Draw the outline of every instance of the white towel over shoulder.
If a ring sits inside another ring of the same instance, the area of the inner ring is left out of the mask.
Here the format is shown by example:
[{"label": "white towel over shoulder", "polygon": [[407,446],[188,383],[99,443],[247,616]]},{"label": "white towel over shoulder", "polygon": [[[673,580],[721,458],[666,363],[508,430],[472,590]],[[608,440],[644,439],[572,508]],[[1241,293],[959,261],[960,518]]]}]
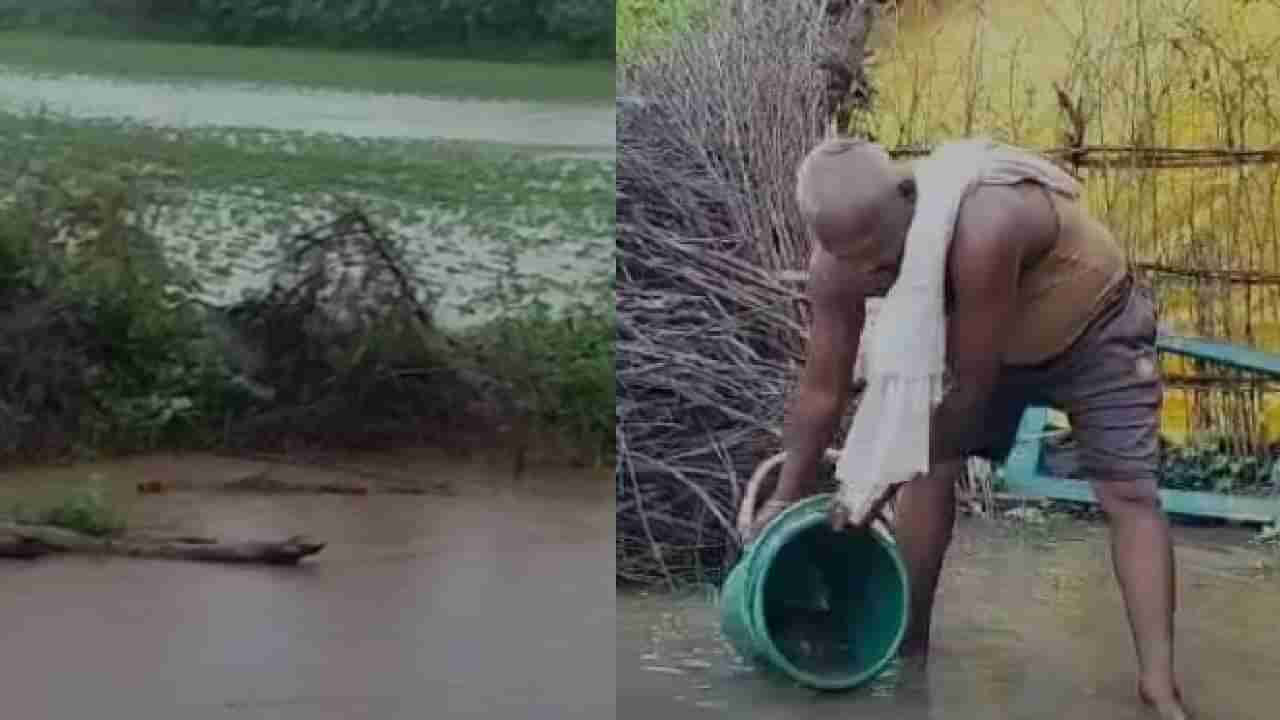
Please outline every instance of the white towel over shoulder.
[{"label": "white towel over shoulder", "polygon": [[907,238],[899,278],[876,309],[875,322],[864,332],[860,371],[868,382],[835,471],[842,486],[837,498],[855,522],[861,522],[877,500],[895,486],[929,470],[931,424],[933,411],[943,397],[946,368],[945,274],[949,247],[962,202],[975,186],[990,184],[1010,184],[1030,180],[1073,198],[1080,194],[1078,182],[1044,157],[983,138],[945,144],[916,165],[917,203]]}]

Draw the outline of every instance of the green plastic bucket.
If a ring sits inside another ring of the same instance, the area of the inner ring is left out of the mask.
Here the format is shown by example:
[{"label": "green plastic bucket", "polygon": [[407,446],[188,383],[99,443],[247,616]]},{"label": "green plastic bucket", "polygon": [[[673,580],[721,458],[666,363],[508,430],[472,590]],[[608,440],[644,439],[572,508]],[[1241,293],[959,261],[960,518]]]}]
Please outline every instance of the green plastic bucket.
[{"label": "green plastic bucket", "polygon": [[[854,532],[834,532],[830,527],[827,514],[831,495],[818,495],[798,502],[775,517],[748,548],[728,576],[721,591],[721,628],[740,655],[766,670],[777,671],[803,685],[822,690],[850,690],[877,677],[895,657],[904,636],[908,614],[908,581],[906,570],[892,538],[877,528]],[[825,647],[822,652],[811,652],[815,646]]]}]

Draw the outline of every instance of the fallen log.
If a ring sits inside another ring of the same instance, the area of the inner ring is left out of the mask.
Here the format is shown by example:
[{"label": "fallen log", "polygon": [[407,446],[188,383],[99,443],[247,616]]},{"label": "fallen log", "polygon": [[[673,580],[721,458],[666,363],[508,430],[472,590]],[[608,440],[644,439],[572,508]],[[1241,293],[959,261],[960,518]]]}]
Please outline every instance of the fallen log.
[{"label": "fallen log", "polygon": [[302,536],[294,536],[282,541],[235,541],[193,536],[169,536],[138,533],[107,537],[95,537],[56,526],[0,522],[0,558],[33,559],[55,554],[79,554],[170,559],[205,562],[280,565],[295,565],[304,558],[320,552],[327,544],[312,541]]}]

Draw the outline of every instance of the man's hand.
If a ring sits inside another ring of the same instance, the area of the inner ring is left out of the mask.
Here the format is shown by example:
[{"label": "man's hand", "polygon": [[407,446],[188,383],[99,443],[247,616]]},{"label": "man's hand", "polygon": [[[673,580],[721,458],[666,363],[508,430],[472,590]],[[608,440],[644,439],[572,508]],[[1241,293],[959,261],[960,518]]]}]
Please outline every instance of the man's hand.
[{"label": "man's hand", "polygon": [[741,541],[744,547],[753,543],[763,529],[779,514],[791,505],[789,501],[771,498],[764,503],[754,515],[746,526],[738,528]]},{"label": "man's hand", "polygon": [[793,399],[788,410],[782,438],[787,457],[779,475],[775,497],[792,500],[811,494],[818,475],[818,466],[848,402],[851,389],[853,371],[865,317],[865,283],[856,272],[840,259],[817,250],[810,265],[809,295],[813,314],[809,330],[805,364]]},{"label": "man's hand", "polygon": [[[838,500],[833,500],[829,513],[830,527],[837,532],[859,530],[869,526],[878,520],[888,525],[890,521],[884,512],[895,497],[902,484],[896,484],[890,486],[882,495],[874,500],[867,509],[865,513],[856,514]],[[919,474],[912,481],[920,479],[923,475]]]}]

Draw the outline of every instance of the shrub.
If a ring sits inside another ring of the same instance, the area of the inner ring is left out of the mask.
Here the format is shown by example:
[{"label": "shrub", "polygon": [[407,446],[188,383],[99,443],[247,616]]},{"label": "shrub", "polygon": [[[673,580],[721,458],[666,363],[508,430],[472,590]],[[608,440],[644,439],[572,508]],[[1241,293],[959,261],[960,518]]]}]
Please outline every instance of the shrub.
[{"label": "shrub", "polygon": [[581,306],[555,316],[544,303],[534,303],[522,314],[501,318],[486,330],[486,342],[481,356],[488,367],[513,388],[515,398],[541,427],[555,431],[580,451],[590,453],[598,460],[615,449],[615,314],[612,305],[593,307]]},{"label": "shrub", "polygon": [[90,483],[75,489],[53,505],[37,511],[29,511],[20,506],[14,508],[12,514],[19,523],[49,525],[96,537],[102,537],[119,534],[126,528],[125,518],[106,500],[103,490],[98,483]]},{"label": "shrub", "polygon": [[177,442],[195,439],[204,418],[214,417],[234,393],[227,368],[206,337],[202,307],[192,299],[199,288],[188,272],[170,262],[150,225],[181,186],[180,178],[156,166],[125,167],[100,154],[102,149],[67,147],[63,156],[42,159],[14,158],[2,168],[4,183],[15,190],[0,209],[0,324],[6,331],[0,334],[0,412],[5,450],[11,453],[61,453],[84,445],[124,450],[153,448],[162,441]]}]

